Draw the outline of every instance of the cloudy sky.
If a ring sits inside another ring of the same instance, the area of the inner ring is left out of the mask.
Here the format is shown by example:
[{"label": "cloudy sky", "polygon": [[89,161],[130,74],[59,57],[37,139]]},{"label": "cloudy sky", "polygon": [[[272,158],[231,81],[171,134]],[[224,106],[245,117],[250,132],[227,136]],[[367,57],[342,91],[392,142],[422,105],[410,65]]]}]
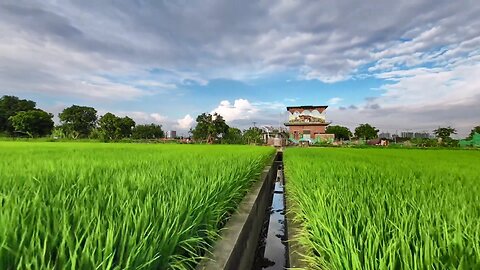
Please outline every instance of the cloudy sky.
[{"label": "cloudy sky", "polygon": [[480,9],[479,0],[385,1],[318,1],[284,0],[229,1],[219,0],[185,1],[119,1],[1,0],[0,5],[0,95],[8,94],[35,100],[41,108],[56,113],[73,104],[93,106],[101,113],[109,111],[119,115],[128,115],[143,123],[161,123],[168,129],[185,130],[194,124],[195,116],[203,112],[220,112],[231,125],[245,128],[255,122],[259,125],[281,125],[286,119],[285,106],[300,105],[329,105],[326,117],[334,123],[351,127],[368,122],[385,131],[430,131],[439,126],[452,125],[464,136],[474,126],[480,124]]}]

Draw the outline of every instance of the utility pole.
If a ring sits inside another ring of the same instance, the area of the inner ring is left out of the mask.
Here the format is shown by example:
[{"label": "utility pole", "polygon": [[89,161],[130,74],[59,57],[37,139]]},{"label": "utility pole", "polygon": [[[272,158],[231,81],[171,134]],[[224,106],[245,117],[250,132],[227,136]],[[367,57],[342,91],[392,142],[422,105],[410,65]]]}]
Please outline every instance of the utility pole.
[{"label": "utility pole", "polygon": [[254,129],[256,127],[256,123],[258,123],[254,121],[253,123]]}]

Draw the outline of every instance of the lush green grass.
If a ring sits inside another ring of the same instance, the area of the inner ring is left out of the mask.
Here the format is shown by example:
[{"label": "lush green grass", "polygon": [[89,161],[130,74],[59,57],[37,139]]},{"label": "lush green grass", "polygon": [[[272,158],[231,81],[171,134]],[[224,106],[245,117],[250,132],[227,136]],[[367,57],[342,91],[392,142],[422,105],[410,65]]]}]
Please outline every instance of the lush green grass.
[{"label": "lush green grass", "polygon": [[285,154],[286,186],[289,196],[295,207],[290,209],[304,229],[298,239],[306,249],[306,259],[310,265],[309,269],[480,269],[480,151],[373,149],[287,149]]},{"label": "lush green grass", "polygon": [[274,152],[272,148],[243,146],[151,145],[117,144],[0,142],[0,269],[188,269],[194,266],[199,257],[214,240],[227,217],[235,208]]}]

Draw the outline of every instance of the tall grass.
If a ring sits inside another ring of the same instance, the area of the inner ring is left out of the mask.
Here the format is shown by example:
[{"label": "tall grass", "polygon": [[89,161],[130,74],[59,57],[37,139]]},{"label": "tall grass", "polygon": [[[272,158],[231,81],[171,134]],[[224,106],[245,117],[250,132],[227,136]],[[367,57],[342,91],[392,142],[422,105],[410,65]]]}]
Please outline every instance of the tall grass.
[{"label": "tall grass", "polygon": [[290,210],[303,228],[299,240],[307,250],[305,257],[310,269],[480,269],[480,152],[474,151],[371,149],[288,149],[285,154],[286,187],[295,207]]},{"label": "tall grass", "polygon": [[272,155],[274,150],[270,148],[243,146],[206,146],[160,145],[44,143],[0,142],[0,269],[192,269],[200,257],[216,238],[220,229]]}]

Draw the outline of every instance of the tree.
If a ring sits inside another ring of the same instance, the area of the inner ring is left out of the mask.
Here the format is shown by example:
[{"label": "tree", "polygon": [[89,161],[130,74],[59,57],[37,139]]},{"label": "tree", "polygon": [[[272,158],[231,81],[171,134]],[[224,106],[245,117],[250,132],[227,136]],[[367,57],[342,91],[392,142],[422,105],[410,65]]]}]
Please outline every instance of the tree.
[{"label": "tree", "polygon": [[132,131],[135,126],[135,121],[127,116],[125,116],[125,117],[117,119],[118,123],[117,122],[119,130],[117,131],[119,132],[118,136],[122,138],[126,138],[131,136],[132,135]]},{"label": "tree", "polygon": [[103,136],[105,140],[113,140],[117,139],[116,137],[119,132],[117,131],[118,125],[118,117],[113,114],[108,112],[104,115],[98,120],[99,129]]},{"label": "tree", "polygon": [[62,127],[63,126],[55,126],[52,131],[51,134],[54,139],[63,139],[67,137],[67,136],[64,131]]},{"label": "tree", "polygon": [[138,125],[133,128],[132,134],[132,138],[135,139],[154,139],[163,138],[164,136],[164,132],[161,125],[156,125],[152,123],[153,124],[147,125]]},{"label": "tree", "polygon": [[9,120],[9,118],[15,115],[19,112],[24,112],[34,110],[36,106],[35,102],[30,100],[20,99],[15,96],[10,96],[4,95],[0,100],[0,132],[5,132],[11,134],[14,130],[14,129]]},{"label": "tree", "polygon": [[24,111],[19,112],[13,116],[9,117],[10,122],[15,131],[19,133],[28,135],[30,137],[44,136],[50,134],[54,126],[53,115],[44,111],[39,109]]},{"label": "tree", "polygon": [[476,133],[480,134],[480,126],[475,126],[477,127],[474,127],[471,131],[469,135],[466,139],[469,140],[473,139],[474,134]]},{"label": "tree", "polygon": [[135,122],[127,116],[122,118],[118,117],[113,114],[108,112],[99,119],[98,123],[99,127],[99,131],[104,140],[116,140],[124,138],[131,136],[133,127],[135,126]]},{"label": "tree", "polygon": [[197,125],[191,132],[195,140],[205,141],[208,143],[213,143],[219,139],[219,138],[224,136],[228,132],[229,126],[225,122],[222,116],[216,113],[210,114],[203,113],[196,118]]},{"label": "tree", "polygon": [[341,126],[337,125],[332,125],[334,126],[328,126],[326,130],[326,133],[330,134],[334,134],[336,139],[349,140],[352,135],[351,131],[346,127]]},{"label": "tree", "polygon": [[256,144],[262,144],[263,142],[262,131],[260,128],[256,127],[250,127],[250,128],[244,131],[243,134],[243,141],[249,144],[255,143]]},{"label": "tree", "polygon": [[355,136],[359,138],[363,138],[367,140],[375,138],[377,138],[379,130],[367,123],[366,124],[362,124],[356,128],[355,129]]},{"label": "tree", "polygon": [[84,138],[88,137],[90,133],[95,127],[97,119],[97,112],[94,108],[85,106],[72,105],[72,106],[64,109],[59,115],[60,120],[62,124],[63,131],[70,136],[74,138],[80,137]]},{"label": "tree", "polygon": [[453,128],[449,126],[450,127],[440,127],[433,131],[436,137],[442,139],[442,141],[445,141],[453,138],[449,137],[453,134],[456,134],[456,129]]},{"label": "tree", "polygon": [[458,146],[458,141],[451,138],[452,133],[453,134],[457,134],[456,129],[449,126],[447,127],[440,127],[433,131],[435,135],[439,140],[439,144],[443,146],[451,147],[455,147]]},{"label": "tree", "polygon": [[232,127],[229,127],[228,131],[222,139],[223,144],[224,143],[231,144],[243,144],[244,141],[243,140],[242,132],[240,129]]}]

